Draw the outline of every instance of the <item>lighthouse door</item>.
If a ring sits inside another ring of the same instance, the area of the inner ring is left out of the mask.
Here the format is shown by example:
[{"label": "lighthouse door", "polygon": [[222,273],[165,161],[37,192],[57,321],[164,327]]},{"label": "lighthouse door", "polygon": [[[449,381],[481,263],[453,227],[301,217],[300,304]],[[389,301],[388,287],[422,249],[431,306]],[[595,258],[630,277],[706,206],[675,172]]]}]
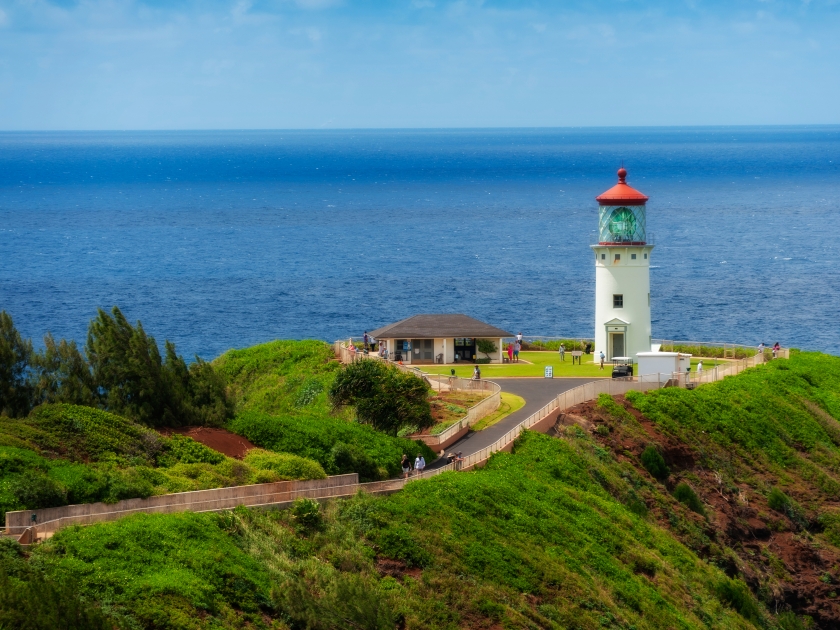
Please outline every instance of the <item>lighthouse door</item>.
[{"label": "lighthouse door", "polygon": [[624,333],[610,333],[611,343],[611,358],[616,357],[621,357],[625,356],[625,344]]}]

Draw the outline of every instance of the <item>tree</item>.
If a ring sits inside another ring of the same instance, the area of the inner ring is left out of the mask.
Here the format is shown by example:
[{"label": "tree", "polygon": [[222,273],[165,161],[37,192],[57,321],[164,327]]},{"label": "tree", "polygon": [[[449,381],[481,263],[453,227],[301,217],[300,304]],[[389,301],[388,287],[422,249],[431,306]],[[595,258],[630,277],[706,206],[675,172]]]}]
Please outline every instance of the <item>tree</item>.
[{"label": "tree", "polygon": [[349,405],[355,408],[358,421],[395,436],[400,429],[413,426],[419,429],[426,428],[434,423],[428,398],[428,386],[422,379],[412,374],[403,372],[395,367],[370,359],[362,359],[346,366],[338,373],[329,391],[330,401],[336,409]]},{"label": "tree", "polygon": [[96,404],[96,389],[89,365],[79,350],[75,341],[60,340],[57,344],[51,334],[47,333],[44,339],[44,350],[34,355],[32,362],[33,405],[45,403],[64,403],[91,406]]},{"label": "tree", "polygon": [[15,417],[25,416],[29,412],[31,395],[31,386],[29,380],[29,373],[32,356],[32,345],[30,340],[24,340],[15,327],[11,316],[4,311],[0,311],[0,415]]},{"label": "tree", "polygon": [[490,358],[490,354],[498,351],[498,347],[496,346],[495,342],[489,339],[477,339],[477,347],[478,351],[482,353],[486,356],[489,361]]},{"label": "tree", "polygon": [[98,309],[98,316],[89,324],[86,351],[102,403],[107,409],[149,425],[167,424],[172,422],[174,414],[169,404],[167,388],[163,376],[163,366],[158,347],[153,337],[147,336],[139,321],[134,328],[120,311],[115,305],[110,316],[103,309]]}]

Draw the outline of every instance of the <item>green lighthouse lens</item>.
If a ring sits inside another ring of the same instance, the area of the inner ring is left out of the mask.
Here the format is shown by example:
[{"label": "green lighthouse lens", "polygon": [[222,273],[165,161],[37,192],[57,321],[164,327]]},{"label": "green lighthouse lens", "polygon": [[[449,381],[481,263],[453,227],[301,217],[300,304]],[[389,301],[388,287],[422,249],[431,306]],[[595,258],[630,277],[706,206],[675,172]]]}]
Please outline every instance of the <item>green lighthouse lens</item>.
[{"label": "green lighthouse lens", "polygon": [[608,228],[611,235],[616,238],[622,240],[630,240],[636,231],[637,223],[633,211],[626,207],[620,207],[613,211],[610,217]]}]

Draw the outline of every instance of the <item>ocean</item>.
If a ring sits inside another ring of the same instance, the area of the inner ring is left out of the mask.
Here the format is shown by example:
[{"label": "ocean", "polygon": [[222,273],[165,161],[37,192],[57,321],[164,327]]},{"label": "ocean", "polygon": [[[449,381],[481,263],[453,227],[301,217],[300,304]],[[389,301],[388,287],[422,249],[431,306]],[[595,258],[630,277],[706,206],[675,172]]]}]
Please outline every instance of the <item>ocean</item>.
[{"label": "ocean", "polygon": [[226,350],[278,338],[341,339],[417,313],[462,312],[524,335],[592,336],[594,328],[594,265],[589,245],[597,227],[597,195],[614,185],[620,164],[628,168],[628,183],[648,195],[648,232],[654,234],[651,277],[654,338],[790,345],[840,354],[840,273],[837,262],[840,213],[840,126],[774,127],[457,130],[0,133],[0,309],[10,313],[20,331],[39,345],[44,332],[82,342],[97,308],[117,305],[158,340],[171,339],[185,357],[213,358]]}]

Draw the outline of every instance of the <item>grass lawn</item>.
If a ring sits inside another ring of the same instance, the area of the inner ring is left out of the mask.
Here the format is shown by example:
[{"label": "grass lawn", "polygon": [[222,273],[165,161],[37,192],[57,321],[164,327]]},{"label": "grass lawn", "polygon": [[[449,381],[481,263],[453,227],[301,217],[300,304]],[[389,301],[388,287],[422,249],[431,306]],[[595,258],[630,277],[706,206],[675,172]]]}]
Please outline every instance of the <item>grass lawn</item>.
[{"label": "grass lawn", "polygon": [[[565,362],[560,362],[558,353],[550,351],[528,351],[520,353],[520,358],[530,363],[494,364],[485,364],[481,365],[482,378],[505,377],[544,377],[544,366],[550,365],[554,367],[554,376],[611,376],[606,364],[604,371],[600,370],[598,364],[593,363],[593,355],[582,355],[582,365],[572,365],[571,356],[567,353]],[[428,365],[418,366],[425,372],[436,374],[449,374],[454,367],[457,376],[469,378],[473,372],[473,364],[469,363],[443,365]]]},{"label": "grass lawn", "polygon": [[[544,377],[544,366],[551,365],[554,369],[554,377],[611,377],[611,363],[605,362],[604,371],[600,370],[598,363],[593,362],[594,354],[582,355],[582,365],[572,364],[570,355],[567,351],[565,362],[560,362],[558,352],[548,351],[528,351],[520,353],[520,358],[529,363],[495,364],[484,364],[480,365],[483,378],[491,379],[495,377]],[[473,372],[473,364],[469,363],[443,365],[427,365],[417,366],[424,372],[435,374],[449,374],[454,367],[456,376],[470,378]],[[708,370],[716,365],[726,364],[730,361],[717,360],[709,358],[691,358],[692,374],[696,373],[697,363],[702,360],[704,370]]]},{"label": "grass lawn", "polygon": [[519,396],[506,392],[502,392],[500,406],[495,412],[483,418],[470,428],[474,431],[479,431],[487,428],[495,424],[514,412],[522,408],[525,404],[525,399]]}]

